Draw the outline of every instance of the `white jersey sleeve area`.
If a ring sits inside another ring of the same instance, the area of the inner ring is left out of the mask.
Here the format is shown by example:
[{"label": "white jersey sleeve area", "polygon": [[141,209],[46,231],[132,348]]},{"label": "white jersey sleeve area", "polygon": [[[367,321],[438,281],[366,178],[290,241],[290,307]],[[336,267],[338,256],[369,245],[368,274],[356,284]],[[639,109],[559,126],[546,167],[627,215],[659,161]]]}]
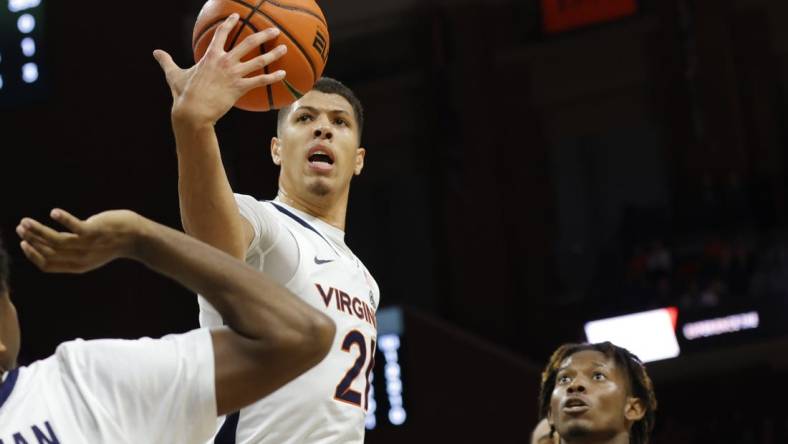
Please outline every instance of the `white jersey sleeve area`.
[{"label": "white jersey sleeve area", "polygon": [[266,211],[261,203],[252,196],[236,193],[234,196],[240,213],[252,226],[255,235],[247,248],[247,257],[253,255],[265,255],[275,242],[282,231],[281,225],[277,219]]},{"label": "white jersey sleeve area", "polygon": [[[234,194],[241,215],[250,223],[254,231],[254,236],[247,249],[245,260],[247,264],[269,276],[278,283],[284,285],[292,279],[296,272],[299,264],[299,247],[292,234],[284,227],[271,206],[257,200],[252,196],[240,194]],[[221,317],[216,311],[202,296],[198,297],[200,327],[214,327],[223,325]]]},{"label": "white jersey sleeve area", "polygon": [[113,442],[115,436],[124,436],[123,442],[170,443],[190,443],[205,442],[213,434],[217,413],[215,387],[213,345],[209,329],[202,329],[179,335],[170,335],[160,339],[75,341],[61,345],[54,356],[59,368],[63,386],[71,401],[79,427],[84,430],[98,431],[97,442]]}]

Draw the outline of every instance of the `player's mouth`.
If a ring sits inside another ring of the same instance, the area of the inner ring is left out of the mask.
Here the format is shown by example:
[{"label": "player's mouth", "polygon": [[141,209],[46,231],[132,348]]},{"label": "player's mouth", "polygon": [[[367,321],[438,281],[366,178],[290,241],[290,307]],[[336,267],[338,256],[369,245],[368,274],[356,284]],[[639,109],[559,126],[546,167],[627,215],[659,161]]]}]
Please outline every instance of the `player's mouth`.
[{"label": "player's mouth", "polygon": [[315,171],[324,172],[329,172],[334,169],[335,157],[333,151],[323,145],[316,145],[309,150],[307,154],[307,158],[310,168]]},{"label": "player's mouth", "polygon": [[566,413],[573,414],[581,414],[589,410],[590,408],[589,404],[583,399],[579,397],[570,397],[563,402],[562,407],[562,411]]}]

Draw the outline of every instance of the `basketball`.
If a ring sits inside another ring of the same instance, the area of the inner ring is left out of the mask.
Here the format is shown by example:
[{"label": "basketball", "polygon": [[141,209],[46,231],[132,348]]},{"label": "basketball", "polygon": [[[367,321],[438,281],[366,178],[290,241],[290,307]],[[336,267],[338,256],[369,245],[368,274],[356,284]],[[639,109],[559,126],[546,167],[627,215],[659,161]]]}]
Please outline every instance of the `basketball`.
[{"label": "basketball", "polygon": [[287,45],[287,54],[259,71],[251,73],[250,77],[264,73],[271,73],[281,69],[286,71],[286,79],[267,86],[253,89],[239,99],[234,105],[238,108],[250,111],[266,111],[283,107],[295,101],[309,91],[323,73],[329,50],[329,33],[324,15],[314,0],[209,0],[203,6],[196,20],[192,42],[195,62],[199,62],[207,50],[216,29],[233,13],[239,13],[240,19],[229,35],[225,48],[227,52],[248,36],[270,27],[277,27],[281,32],[278,36],[245,55],[241,61],[247,61],[268,51],[281,44]]}]

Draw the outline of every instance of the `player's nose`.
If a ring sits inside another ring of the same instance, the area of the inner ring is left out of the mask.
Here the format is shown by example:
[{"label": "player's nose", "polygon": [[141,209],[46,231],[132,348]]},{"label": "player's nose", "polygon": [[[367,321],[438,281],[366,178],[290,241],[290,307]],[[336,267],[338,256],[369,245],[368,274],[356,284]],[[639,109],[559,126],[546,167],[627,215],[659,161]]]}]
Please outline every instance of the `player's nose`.
[{"label": "player's nose", "polygon": [[322,125],[320,125],[314,129],[314,137],[320,139],[332,139],[333,135],[330,128],[326,125],[320,124]]},{"label": "player's nose", "polygon": [[567,389],[567,392],[571,394],[574,393],[582,393],[586,392],[586,388],[585,385],[580,378],[575,378],[572,382]]}]

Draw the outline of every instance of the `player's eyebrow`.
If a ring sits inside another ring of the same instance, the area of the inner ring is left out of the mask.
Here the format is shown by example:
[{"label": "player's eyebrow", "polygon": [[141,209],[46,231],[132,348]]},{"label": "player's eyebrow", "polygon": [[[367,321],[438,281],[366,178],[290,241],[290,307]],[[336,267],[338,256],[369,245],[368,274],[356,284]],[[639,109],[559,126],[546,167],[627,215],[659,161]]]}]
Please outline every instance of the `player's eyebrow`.
[{"label": "player's eyebrow", "polygon": [[[314,113],[318,113],[322,110],[320,110],[314,107],[306,105],[302,105],[297,108],[296,111],[305,110]],[[344,114],[349,116],[350,114],[349,112],[343,109],[336,109],[334,110],[329,110],[328,113],[331,114]]]},{"label": "player's eyebrow", "polygon": [[[608,368],[609,366],[607,362],[592,361],[591,363],[594,368]],[[572,364],[568,363],[561,366],[556,370],[559,371],[567,370],[571,365]]]}]

